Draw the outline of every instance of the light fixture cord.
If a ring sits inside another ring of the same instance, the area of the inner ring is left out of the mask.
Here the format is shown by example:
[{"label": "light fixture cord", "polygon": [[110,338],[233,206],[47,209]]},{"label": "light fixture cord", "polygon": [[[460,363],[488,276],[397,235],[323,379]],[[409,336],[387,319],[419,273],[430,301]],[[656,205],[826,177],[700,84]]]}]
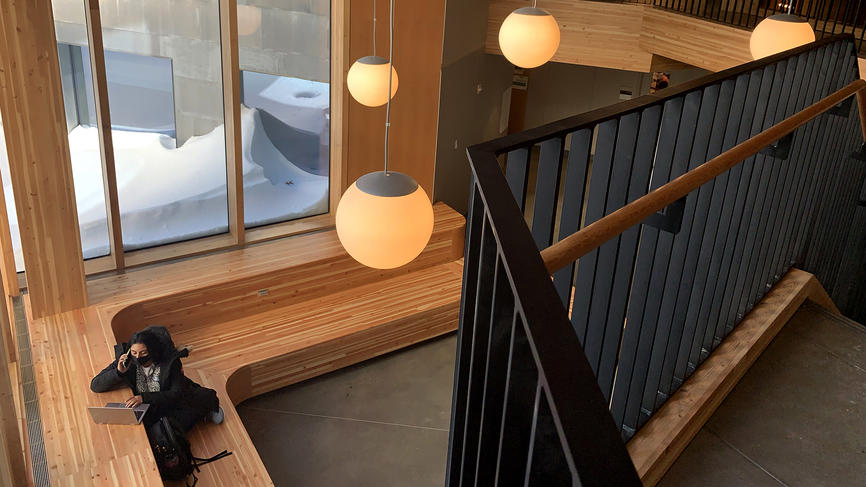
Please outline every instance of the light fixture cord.
[{"label": "light fixture cord", "polygon": [[390,22],[389,35],[389,42],[388,85],[386,111],[385,136],[385,165],[384,172],[387,177],[388,174],[389,152],[390,115],[393,69],[392,65],[393,61],[393,50],[394,40],[393,36],[394,28],[394,0],[390,0],[390,9],[389,18]]},{"label": "light fixture cord", "polygon": [[373,52],[373,56],[377,55],[376,54],[376,26],[377,22],[376,7],[376,0],[373,0]]}]

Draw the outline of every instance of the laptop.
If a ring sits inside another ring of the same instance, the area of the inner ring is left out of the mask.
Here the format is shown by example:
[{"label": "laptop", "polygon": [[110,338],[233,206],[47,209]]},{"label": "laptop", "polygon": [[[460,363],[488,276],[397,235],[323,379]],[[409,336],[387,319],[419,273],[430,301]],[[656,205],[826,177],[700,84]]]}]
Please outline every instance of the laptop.
[{"label": "laptop", "polygon": [[150,405],[148,404],[141,404],[133,408],[126,407],[124,403],[113,403],[109,402],[103,407],[88,407],[91,416],[96,424],[124,424],[131,425],[140,424]]}]

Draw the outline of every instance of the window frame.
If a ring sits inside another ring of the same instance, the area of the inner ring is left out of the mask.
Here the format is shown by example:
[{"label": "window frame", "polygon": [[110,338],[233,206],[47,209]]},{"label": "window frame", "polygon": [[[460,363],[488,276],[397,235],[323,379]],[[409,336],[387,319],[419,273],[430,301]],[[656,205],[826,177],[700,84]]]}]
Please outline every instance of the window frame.
[{"label": "window frame", "polygon": [[[103,166],[103,173],[110,244],[109,255],[84,260],[85,276],[92,276],[110,273],[122,273],[125,269],[215,252],[240,248],[253,244],[334,227],[337,204],[347,183],[345,143],[346,132],[345,77],[345,56],[348,52],[348,3],[344,0],[330,0],[330,114],[337,114],[339,123],[330,123],[329,188],[329,204],[327,213],[247,229],[244,227],[240,105],[240,78],[237,21],[237,0],[219,0],[219,13],[224,116],[225,121],[228,210],[229,231],[225,233],[138,250],[124,251],[123,247],[108,102],[102,29],[98,0],[87,0],[86,25],[90,52]],[[26,269],[18,275],[26,278]]]}]

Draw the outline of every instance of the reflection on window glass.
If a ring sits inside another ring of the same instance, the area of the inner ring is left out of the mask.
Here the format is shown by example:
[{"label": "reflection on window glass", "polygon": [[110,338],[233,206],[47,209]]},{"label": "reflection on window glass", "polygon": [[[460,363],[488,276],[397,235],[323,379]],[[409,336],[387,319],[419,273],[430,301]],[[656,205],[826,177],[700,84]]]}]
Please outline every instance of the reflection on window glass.
[{"label": "reflection on window glass", "polygon": [[281,3],[263,0],[238,0],[239,59],[241,72],[242,123],[245,225],[252,227],[325,213],[328,209],[329,184],[330,88],[330,2],[326,0],[312,0],[301,6],[294,2]]},{"label": "reflection on window glass", "polygon": [[92,105],[94,95],[89,64],[83,65],[89,55],[88,41],[84,25],[84,3],[68,0],[52,0],[55,14],[55,25],[67,127],[83,256],[86,259],[108,255],[110,251],[101,158],[95,112],[88,104]]},{"label": "reflection on window glass", "polygon": [[24,267],[23,254],[17,220],[16,208],[13,193],[4,131],[2,118],[0,118],[0,178],[2,178],[3,189],[6,205],[6,210],[9,218],[16,272],[20,272],[24,271]]},{"label": "reflection on window glass", "polygon": [[124,249],[131,250],[223,233],[228,230],[227,197],[218,0],[198,0],[179,4],[171,0],[113,0],[100,3],[116,169]]}]

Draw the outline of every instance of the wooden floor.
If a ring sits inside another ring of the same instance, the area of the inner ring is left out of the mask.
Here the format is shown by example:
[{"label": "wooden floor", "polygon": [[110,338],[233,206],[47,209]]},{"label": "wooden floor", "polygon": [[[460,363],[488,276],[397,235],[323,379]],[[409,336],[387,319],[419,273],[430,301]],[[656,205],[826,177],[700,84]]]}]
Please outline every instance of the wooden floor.
[{"label": "wooden floor", "polygon": [[89,379],[113,359],[112,344],[128,338],[128,331],[149,324],[170,324],[175,344],[191,346],[191,354],[184,362],[185,373],[196,381],[217,391],[227,417],[222,425],[200,424],[189,433],[194,455],[204,457],[229,449],[235,454],[201,469],[199,486],[262,486],[273,485],[233,406],[247,398],[446,333],[457,326],[462,269],[464,218],[443,204],[435,207],[436,223],[430,245],[414,263],[395,271],[375,271],[359,266],[344,254],[333,231],[317,233],[96,280],[89,283],[91,307],[30,322],[31,343],[51,481],[54,486],[114,485],[135,486],[162,485],[142,426],[94,425],[85,407],[129,398],[129,389],[96,394],[89,391]]}]

